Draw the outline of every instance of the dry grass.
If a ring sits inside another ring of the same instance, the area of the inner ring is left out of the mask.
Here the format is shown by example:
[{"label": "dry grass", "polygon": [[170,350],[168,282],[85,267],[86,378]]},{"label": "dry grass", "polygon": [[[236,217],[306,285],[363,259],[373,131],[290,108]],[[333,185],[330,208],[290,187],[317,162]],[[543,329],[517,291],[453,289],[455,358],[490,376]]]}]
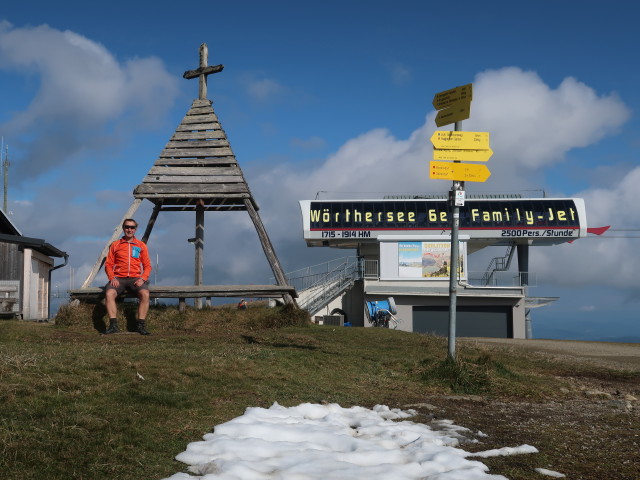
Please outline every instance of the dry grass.
[{"label": "dry grass", "polygon": [[[242,414],[248,406],[268,407],[276,401],[286,407],[304,402],[335,402],[344,406],[385,404],[395,408],[414,404],[424,415],[417,419],[428,423],[435,415],[490,435],[464,448],[484,449],[530,443],[541,450],[540,454],[486,460],[494,472],[515,480],[540,478],[533,467],[549,468],[566,473],[569,478],[627,480],[634,477],[638,459],[638,410],[614,405],[611,398],[586,398],[584,387],[640,396],[638,373],[591,369],[546,358],[465,345],[459,349],[459,362],[446,362],[446,339],[385,329],[321,327],[310,325],[307,313],[284,308],[268,309],[258,305],[243,311],[230,307],[186,311],[183,315],[172,307],[153,308],[148,316],[149,338],[135,334],[99,335],[106,325],[105,309],[100,304],[61,308],[55,326],[14,321],[2,321],[0,335],[0,467],[3,480],[64,478],[91,479],[164,478],[184,468],[172,458],[216,425]],[[119,314],[123,326],[135,318],[135,304],[124,304]]]}]

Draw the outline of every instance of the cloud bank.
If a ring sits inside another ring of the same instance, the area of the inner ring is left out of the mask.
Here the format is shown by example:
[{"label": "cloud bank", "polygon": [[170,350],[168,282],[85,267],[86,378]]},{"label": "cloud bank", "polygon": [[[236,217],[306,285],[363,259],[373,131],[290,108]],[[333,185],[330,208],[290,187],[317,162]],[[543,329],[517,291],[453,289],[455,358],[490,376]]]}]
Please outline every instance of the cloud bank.
[{"label": "cloud bank", "polygon": [[5,21],[0,23],[0,69],[37,78],[39,82],[30,103],[10,117],[0,128],[4,135],[11,138],[21,160],[17,165],[16,176],[19,181],[28,175],[41,174],[60,166],[70,159],[82,155],[95,156],[96,150],[104,151],[115,146],[122,138],[127,128],[146,128],[165,115],[178,93],[177,80],[168,73],[158,58],[134,58],[121,63],[102,45],[74,32],[57,30],[46,25],[17,28]]}]

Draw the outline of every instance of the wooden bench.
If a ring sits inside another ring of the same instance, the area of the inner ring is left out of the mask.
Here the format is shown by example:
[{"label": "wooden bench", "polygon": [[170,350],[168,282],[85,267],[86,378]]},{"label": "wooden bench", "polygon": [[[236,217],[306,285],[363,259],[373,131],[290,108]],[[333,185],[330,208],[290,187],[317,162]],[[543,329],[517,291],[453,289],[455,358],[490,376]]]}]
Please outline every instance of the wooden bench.
[{"label": "wooden bench", "polygon": [[[223,285],[181,286],[161,286],[155,285],[149,287],[150,298],[178,298],[180,311],[184,311],[187,298],[235,297],[262,298],[282,298],[286,295],[297,298],[296,288],[292,286],[266,285]],[[88,301],[98,301],[103,299],[105,287],[92,287],[81,289],[74,289],[69,292],[71,300]],[[121,297],[130,298],[137,298],[133,294],[126,292]]]}]

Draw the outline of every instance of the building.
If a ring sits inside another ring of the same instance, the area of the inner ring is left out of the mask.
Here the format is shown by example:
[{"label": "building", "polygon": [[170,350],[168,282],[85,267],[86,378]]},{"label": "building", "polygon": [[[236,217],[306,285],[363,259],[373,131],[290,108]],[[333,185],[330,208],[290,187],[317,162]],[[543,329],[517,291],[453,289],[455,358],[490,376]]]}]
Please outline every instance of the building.
[{"label": "building", "polygon": [[[44,320],[49,319],[51,272],[66,265],[68,260],[68,255],[41,239],[26,237],[21,234],[5,213],[0,210],[0,317],[16,317],[31,320]],[[64,258],[63,263],[54,267],[54,258]]]},{"label": "building", "polygon": [[[451,233],[450,203],[447,199],[415,197],[377,200],[300,200],[304,238],[308,246],[353,249],[357,251],[356,274],[351,282],[342,282],[347,288],[335,290],[331,300],[311,314],[339,312],[354,326],[368,326],[365,303],[393,298],[397,309],[398,329],[447,335],[449,318]],[[588,234],[584,200],[576,198],[478,198],[468,200],[460,207],[459,250],[459,273],[456,287],[457,307],[457,336],[475,336],[517,338],[531,338],[530,309],[554,299],[529,297],[527,290],[529,283],[529,248],[533,246],[552,245],[576,240]],[[468,256],[486,247],[495,245],[507,246],[507,254],[495,260],[493,268],[474,278],[467,270]],[[517,274],[510,273],[508,283],[500,279],[501,273],[508,271],[515,255],[517,259]]]}]

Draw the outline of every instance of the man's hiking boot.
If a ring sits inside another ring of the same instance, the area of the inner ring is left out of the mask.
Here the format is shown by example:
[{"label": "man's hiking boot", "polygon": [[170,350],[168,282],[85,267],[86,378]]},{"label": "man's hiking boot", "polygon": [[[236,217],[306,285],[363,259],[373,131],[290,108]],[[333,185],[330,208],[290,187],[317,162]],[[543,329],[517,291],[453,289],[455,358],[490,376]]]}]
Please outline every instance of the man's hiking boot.
[{"label": "man's hiking boot", "polygon": [[105,332],[105,334],[115,334],[120,332],[120,331],[117,325],[110,325],[108,329]]},{"label": "man's hiking boot", "polygon": [[137,325],[137,332],[142,335],[150,335],[150,332],[147,331],[145,327],[145,323],[143,322],[138,322]]}]

